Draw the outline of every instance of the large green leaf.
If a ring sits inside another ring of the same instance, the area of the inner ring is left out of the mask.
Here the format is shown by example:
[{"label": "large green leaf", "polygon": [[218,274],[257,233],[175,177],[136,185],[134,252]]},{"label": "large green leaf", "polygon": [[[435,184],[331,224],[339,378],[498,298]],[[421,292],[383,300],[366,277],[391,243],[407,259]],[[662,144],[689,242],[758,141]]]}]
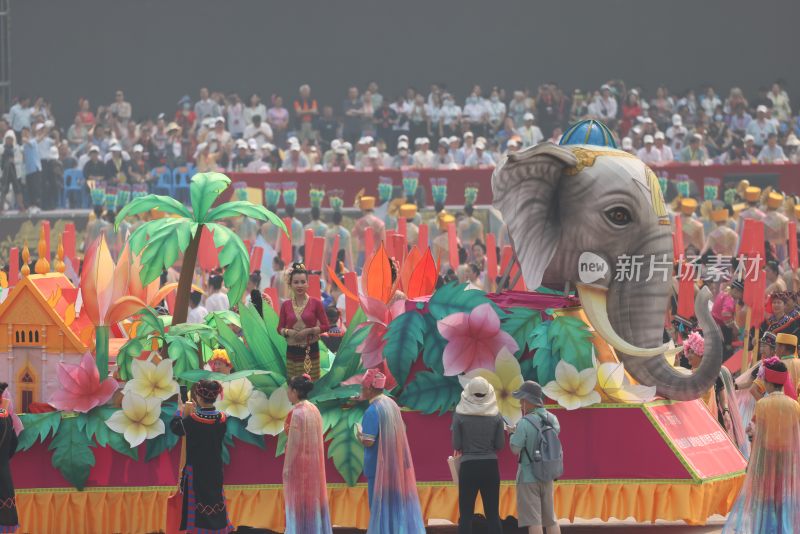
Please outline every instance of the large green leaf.
[{"label": "large green leaf", "polygon": [[254,434],[248,431],[244,422],[237,418],[231,417],[227,419],[226,433],[240,440],[263,449],[265,448],[264,436]]},{"label": "large green leaf", "polygon": [[234,369],[240,370],[253,369],[257,369],[255,360],[250,350],[242,341],[224,322],[220,321],[217,324],[219,335],[219,342],[226,350]]},{"label": "large green leaf", "polygon": [[173,361],[174,374],[179,376],[188,371],[198,369],[199,365],[198,360],[198,348],[196,343],[190,337],[178,336],[167,334],[166,336],[168,357]]},{"label": "large green leaf", "polygon": [[223,463],[227,466],[230,462],[230,449],[233,445],[233,436],[226,431],[224,435],[222,444],[221,449],[221,455]]},{"label": "large green leaf", "polygon": [[249,377],[250,382],[253,384],[254,388],[259,390],[267,395],[271,395],[275,390],[283,386],[286,382],[285,376],[270,372],[262,371],[257,374]]},{"label": "large green leaf", "polygon": [[192,219],[192,213],[179,201],[171,197],[151,194],[134,199],[122,208],[117,215],[115,221],[115,231],[117,231],[121,222],[125,217],[142,213],[147,212],[154,208],[160,211],[184,217],[188,219]]},{"label": "large green leaf", "polygon": [[271,306],[263,306],[263,321],[270,336],[270,340],[276,347],[278,354],[285,355],[287,346],[286,339],[278,333],[278,329],[279,319],[278,315]]},{"label": "large green leaf", "polygon": [[92,443],[79,423],[78,417],[72,416],[63,419],[48,448],[53,452],[51,463],[73,486],[82,490],[89,476],[90,470],[95,464],[95,457],[91,449]]},{"label": "large green leaf", "polygon": [[285,449],[288,438],[286,432],[281,432],[277,437],[276,451],[275,456],[277,458],[281,456],[285,453]]},{"label": "large green leaf", "polygon": [[549,334],[553,321],[544,321],[539,324],[533,329],[528,342],[529,347],[534,350],[533,359],[521,362],[521,369],[525,378],[530,379],[528,373],[535,369],[536,377],[536,381],[543,385],[555,379],[555,368],[560,358],[551,349],[550,336]]},{"label": "large green leaf", "polygon": [[207,223],[208,229],[213,232],[215,246],[220,248],[218,258],[220,266],[224,268],[223,279],[228,290],[228,297],[231,302],[239,302],[246,288],[250,273],[249,254],[241,239],[235,232],[225,226],[215,223]]},{"label": "large green leaf", "polygon": [[360,308],[351,321],[351,326],[345,333],[333,364],[329,372],[318,380],[310,395],[312,399],[328,390],[339,386],[341,382],[353,376],[362,368],[360,355],[356,349],[365,339],[372,325],[359,328],[355,326],[366,320],[366,316]]},{"label": "large green leaf", "polygon": [[358,396],[361,391],[361,386],[357,384],[353,385],[342,386],[328,390],[321,394],[313,398],[314,403],[318,405],[325,402],[333,400],[340,400],[351,399]]},{"label": "large green leaf", "polygon": [[323,433],[327,433],[330,429],[334,427],[345,414],[340,404],[328,403],[318,407],[322,417],[323,427],[322,426]]},{"label": "large green leaf", "polygon": [[264,207],[247,201],[232,201],[220,205],[212,209],[207,215],[205,219],[206,222],[217,222],[225,218],[243,216],[270,222],[285,232],[286,230],[284,223],[277,215]]},{"label": "large green leaf", "polygon": [[209,313],[204,320],[205,323],[215,329],[219,321],[241,328],[241,325],[239,315],[231,310],[224,310],[222,311],[217,311]]},{"label": "large green leaf", "polygon": [[197,226],[186,219],[158,219],[159,222],[163,221],[160,227],[149,234],[147,242],[142,249],[140,277],[142,284],[147,284],[159,278],[164,269],[171,267],[177,260],[180,253],[186,250]]},{"label": "large green leaf", "polygon": [[409,383],[399,398],[402,405],[426,414],[432,414],[438,411],[440,415],[453,408],[458,402],[462,389],[457,377],[448,377],[432,372],[424,371],[416,374],[414,380]]},{"label": "large green leaf", "polygon": [[131,369],[131,364],[134,359],[138,358],[145,349],[145,345],[143,340],[137,337],[129,339],[119,350],[117,356],[116,361],[118,369],[119,378],[124,381],[131,380],[133,377]]},{"label": "large green leaf", "polygon": [[266,370],[286,377],[285,352],[278,352],[278,348],[272,338],[278,336],[276,329],[271,333],[265,322],[252,305],[240,306],[240,316],[243,335],[256,361],[256,368]]},{"label": "large green leaf", "polygon": [[160,416],[165,425],[165,433],[160,435],[155,438],[146,441],[146,453],[145,460],[149,461],[157,457],[167,450],[171,450],[179,441],[179,436],[173,433],[170,428],[170,423],[177,411],[177,403],[166,403],[162,404]]},{"label": "large green leaf", "polygon": [[591,342],[592,335],[585,323],[579,319],[568,316],[557,316],[553,320],[548,333],[548,338],[552,352],[560,358],[576,367],[577,371],[593,367],[592,354],[593,346]]},{"label": "large green leaf", "polygon": [[504,314],[500,308],[490,300],[482,290],[465,290],[467,284],[458,284],[454,281],[441,287],[435,291],[430,300],[428,305],[430,314],[436,319],[440,320],[449,315],[456,313],[469,313],[477,306],[483,304],[490,303],[497,313],[502,318]]},{"label": "large green leaf", "polygon": [[514,307],[509,310],[510,314],[503,319],[502,325],[502,329],[511,335],[517,343],[519,349],[516,354],[518,356],[524,352],[528,340],[535,327],[541,322],[541,316],[539,311],[533,309],[521,307]]},{"label": "large green leaf", "polygon": [[195,220],[200,223],[206,222],[207,212],[216,201],[218,197],[229,185],[231,181],[228,177],[221,173],[214,172],[196,174],[191,178],[190,189],[190,197]]},{"label": "large green leaf", "polygon": [[138,461],[138,448],[132,448],[125,439],[123,435],[113,431],[104,423],[117,410],[110,406],[98,406],[83,416],[82,417],[85,422],[85,426],[84,430],[89,440],[94,439],[100,447],[110,447],[114,450],[131,458]]},{"label": "large green leaf", "polygon": [[27,450],[31,447],[38,441],[43,443],[51,432],[56,433],[61,423],[61,412],[49,412],[37,414],[22,414],[19,416],[25,428],[18,437],[18,442],[17,451],[23,451]]},{"label": "large green leaf", "polygon": [[257,370],[244,370],[235,372],[230,374],[226,374],[214,372],[204,369],[195,369],[179,374],[178,378],[189,383],[194,383],[204,379],[222,382],[232,381],[241,378],[248,378],[252,381],[255,375],[270,374],[265,371]]},{"label": "large green leaf", "polygon": [[170,327],[169,332],[171,335],[180,336],[185,336],[189,334],[199,334],[213,331],[213,328],[205,324],[200,324],[184,323]]},{"label": "large green leaf", "polygon": [[425,321],[422,315],[413,310],[402,314],[395,318],[389,323],[387,331],[384,335],[385,345],[383,351],[391,372],[400,387],[404,385],[412,365],[419,355],[420,346],[423,342],[423,336],[425,328]]},{"label": "large green leaf", "polygon": [[327,456],[333,460],[335,466],[345,481],[350,486],[354,486],[363,470],[363,462],[364,452],[363,447],[356,437],[353,430],[354,416],[359,420],[363,414],[364,408],[356,407],[348,411],[347,417],[342,417],[328,433],[326,437],[330,441]]},{"label": "large green leaf", "polygon": [[423,360],[426,365],[435,372],[439,374],[443,374],[443,352],[447,344],[447,340],[441,336],[438,330],[436,319],[430,314],[424,315],[426,326],[423,342]]}]

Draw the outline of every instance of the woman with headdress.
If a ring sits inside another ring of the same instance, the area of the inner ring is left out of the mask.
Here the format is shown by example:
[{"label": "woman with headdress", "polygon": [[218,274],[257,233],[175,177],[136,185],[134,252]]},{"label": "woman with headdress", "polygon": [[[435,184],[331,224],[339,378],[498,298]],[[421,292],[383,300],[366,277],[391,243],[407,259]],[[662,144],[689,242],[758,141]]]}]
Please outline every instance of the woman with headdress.
[{"label": "woman with headdress", "polygon": [[754,437],[744,485],[723,529],[724,534],[779,533],[795,533],[800,522],[800,404],[783,393],[784,385],[788,377],[787,368],[779,358],[773,357],[763,362],[759,376],[763,380],[765,395],[756,404],[753,421],[748,430]]},{"label": "woman with headdress", "polygon": [[[11,411],[5,407],[8,403],[4,402],[0,410],[0,532],[16,532],[18,528],[18,519],[13,482],[9,462],[17,449],[17,434],[14,428]],[[0,397],[5,394],[8,384],[3,382],[0,386]]]},{"label": "woman with headdress", "polygon": [[313,388],[313,382],[308,374],[291,378],[288,383],[288,397],[293,406],[287,417],[284,428],[287,438],[283,474],[284,496],[286,511],[286,524],[285,533],[290,534],[324,534],[332,532],[328,503],[325,470],[325,455],[322,426],[322,418],[317,407],[306,399]]},{"label": "woman with headdress", "polygon": [[281,305],[279,317],[278,332],[287,339],[287,376],[297,376],[308,373],[314,381],[320,377],[319,337],[330,328],[323,304],[319,299],[312,297],[308,294],[308,272],[302,263],[294,263],[288,272],[287,281],[291,291],[291,298]]},{"label": "woman with headdress", "polygon": [[226,431],[226,415],[216,410],[214,404],[223,389],[218,381],[201,380],[192,387],[192,398],[194,402],[187,402],[181,406],[181,412],[172,419],[170,426],[173,433],[180,436],[185,436],[186,460],[181,479],[181,491],[183,495],[182,517],[180,529],[189,533],[218,534],[227,534],[235,529],[228,518],[223,486],[222,444]]},{"label": "woman with headdress", "polygon": [[761,327],[763,332],[769,332],[776,336],[781,333],[796,335],[800,334],[800,313],[786,305],[792,300],[789,292],[783,291],[778,291],[770,295],[768,304],[768,308],[771,308],[771,315],[763,322]]}]

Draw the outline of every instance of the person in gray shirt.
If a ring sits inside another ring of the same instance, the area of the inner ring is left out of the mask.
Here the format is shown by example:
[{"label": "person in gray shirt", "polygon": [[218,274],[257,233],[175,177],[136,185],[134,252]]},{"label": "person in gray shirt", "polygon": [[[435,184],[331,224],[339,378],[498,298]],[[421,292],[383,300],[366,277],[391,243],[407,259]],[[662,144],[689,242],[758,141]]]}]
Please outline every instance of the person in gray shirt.
[{"label": "person in gray shirt", "polygon": [[493,387],[487,380],[481,377],[474,377],[466,384],[452,421],[452,438],[455,455],[460,458],[459,479],[459,534],[471,534],[472,524],[477,493],[481,494],[489,534],[499,534],[503,532],[499,514],[499,500],[500,478],[497,456],[497,452],[503,448],[505,443],[503,419],[499,412]]}]

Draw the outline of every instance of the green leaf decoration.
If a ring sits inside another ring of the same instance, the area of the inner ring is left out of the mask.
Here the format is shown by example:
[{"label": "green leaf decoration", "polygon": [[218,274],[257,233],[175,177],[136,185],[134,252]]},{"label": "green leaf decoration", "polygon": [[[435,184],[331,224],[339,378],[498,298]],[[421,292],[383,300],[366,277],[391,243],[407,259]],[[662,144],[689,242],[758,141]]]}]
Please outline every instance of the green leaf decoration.
[{"label": "green leaf decoration", "polygon": [[210,312],[205,318],[205,323],[213,328],[216,328],[219,322],[223,322],[241,328],[241,325],[239,315],[230,310],[226,310],[222,311]]},{"label": "green leaf decoration", "polygon": [[268,221],[285,232],[286,230],[284,223],[277,215],[264,207],[247,201],[233,201],[225,203],[214,208],[205,216],[205,222],[216,222],[225,218],[243,216],[261,220]]},{"label": "green leaf decoration", "polygon": [[228,417],[227,422],[226,433],[236,438],[241,441],[245,442],[265,450],[266,445],[264,440],[264,436],[254,434],[248,431],[247,431],[245,422],[240,419],[233,417]]},{"label": "green leaf decoration", "polygon": [[169,330],[169,334],[176,336],[185,336],[189,334],[197,334],[213,332],[213,329],[209,326],[205,324],[201,324],[183,323],[175,326],[171,326]]},{"label": "green leaf decoration", "polygon": [[[191,178],[190,189],[190,196],[194,219],[198,222],[202,223],[206,221],[207,212],[215,202],[217,198],[229,185],[231,181],[228,177],[221,173],[214,172],[196,174]],[[230,299],[233,301],[238,301],[238,299]]]},{"label": "green leaf decoration", "polygon": [[458,403],[462,389],[457,377],[448,377],[432,372],[424,371],[416,374],[414,380],[409,383],[399,398],[400,404],[428,415],[438,412],[441,415],[451,409]]},{"label": "green leaf decoration", "polygon": [[275,390],[283,386],[287,382],[283,375],[270,372],[259,372],[259,373],[249,377],[250,382],[253,384],[254,388],[259,390],[267,395],[271,395]]},{"label": "green leaf decoration", "polygon": [[322,417],[323,425],[322,429],[323,433],[327,433],[330,429],[334,427],[344,415],[344,411],[340,405],[327,404],[327,405],[318,406],[320,413]]},{"label": "green leaf decoration", "polygon": [[137,337],[130,339],[120,348],[116,359],[118,370],[118,374],[121,380],[126,381],[133,379],[131,368],[132,361],[140,356],[145,349],[145,342],[141,339]]},{"label": "green leaf decoration", "polygon": [[91,449],[92,443],[79,423],[79,418],[72,416],[63,419],[48,448],[53,453],[51,460],[53,467],[59,470],[64,477],[74,486],[79,489],[83,489],[88,478],[90,470],[95,464],[95,457]]},{"label": "green leaf decoration", "polygon": [[[230,449],[233,445],[233,436],[226,431],[221,447],[221,456],[224,464],[227,465],[230,463]],[[234,418],[229,418],[228,423],[229,420]]]},{"label": "green leaf decoration", "polygon": [[433,294],[428,305],[430,314],[437,320],[441,320],[445,317],[454,313],[469,313],[476,307],[481,304],[490,303],[501,318],[506,314],[480,290],[465,290],[467,284],[458,284],[454,281],[436,290]]},{"label": "green leaf decoration", "polygon": [[359,309],[351,322],[351,326],[345,334],[330,371],[318,380],[309,396],[312,400],[317,396],[328,390],[338,387],[342,382],[358,373],[362,368],[360,355],[356,350],[359,344],[364,341],[372,325],[359,328],[355,326],[366,320],[364,313]]},{"label": "green leaf decoration", "polygon": [[529,371],[534,370],[536,374],[536,381],[543,385],[555,379],[555,368],[560,358],[551,349],[549,332],[553,321],[544,321],[537,325],[532,332],[528,344],[531,349],[535,351],[530,365],[524,361],[520,364],[523,375],[527,380],[526,369]]},{"label": "green leaf decoration", "polygon": [[426,326],[423,342],[423,360],[426,366],[439,374],[444,374],[442,356],[447,343],[446,339],[442,337],[438,330],[436,319],[430,314],[424,315]]},{"label": "green leaf decoration", "polygon": [[278,337],[277,330],[270,331],[265,322],[252,305],[240,306],[240,316],[244,338],[253,356],[256,360],[256,368],[266,370],[286,377],[285,351],[280,353],[273,337]]},{"label": "green leaf decoration", "polygon": [[275,456],[277,458],[281,456],[285,453],[285,449],[288,438],[286,432],[281,432],[277,437],[276,451]]},{"label": "green leaf decoration", "polygon": [[[192,223],[185,219],[177,218],[165,218],[152,221],[134,231],[131,237],[132,249],[134,240],[138,242],[139,236],[134,236],[148,227],[148,238],[142,249],[140,277],[142,284],[147,284],[160,277],[161,273],[175,263],[180,255],[187,247],[193,235]],[[157,226],[149,226],[152,222],[161,223]]]},{"label": "green leaf decoration", "polygon": [[593,367],[592,356],[592,335],[586,324],[579,319],[567,316],[557,316],[553,320],[548,333],[548,339],[550,343],[552,352],[560,358],[573,365],[579,371]]},{"label": "green leaf decoration", "polygon": [[228,375],[221,373],[214,372],[203,369],[194,369],[178,375],[178,378],[187,382],[188,383],[195,383],[202,379],[214,380],[222,382],[232,381],[241,378],[249,378],[252,382],[254,375],[269,374],[265,371],[257,370],[245,370],[232,373]]},{"label": "green leaf decoration", "polygon": [[164,452],[172,449],[179,442],[179,436],[173,433],[170,428],[170,423],[177,411],[177,404],[175,402],[162,404],[160,416],[165,425],[166,430],[165,433],[154,438],[146,441],[146,453],[145,460],[149,461],[159,456]]},{"label": "green leaf decoration", "polygon": [[220,321],[217,324],[219,336],[218,340],[221,346],[225,348],[230,359],[234,369],[240,370],[251,369],[257,369],[255,360],[250,350],[242,341],[224,322]]},{"label": "green leaf decoration", "polygon": [[166,336],[167,344],[167,352],[170,359],[173,360],[173,370],[174,374],[179,376],[184,373],[199,367],[198,358],[198,348],[196,343],[188,337],[178,336],[167,334]]},{"label": "green leaf decoration", "polygon": [[531,380],[539,382],[533,358],[529,358],[520,361],[520,369],[524,380]]},{"label": "green leaf decoration", "polygon": [[115,232],[119,229],[120,224],[126,217],[150,211],[151,209],[155,208],[163,212],[172,214],[192,220],[192,213],[179,201],[171,197],[151,194],[133,200],[120,210],[115,219]]},{"label": "green leaf decoration", "polygon": [[228,299],[233,303],[240,301],[245,290],[250,275],[249,254],[242,241],[237,234],[225,226],[215,223],[207,223],[208,229],[213,232],[215,246],[221,248],[218,256],[220,266],[224,269],[223,278],[225,284],[228,289]]},{"label": "green leaf decoration", "polygon": [[330,441],[327,456],[333,460],[335,466],[345,481],[350,486],[354,486],[363,470],[363,462],[364,452],[363,447],[354,434],[353,425],[363,417],[364,408],[358,407],[348,410],[347,417],[342,417],[328,433],[326,437]]},{"label": "green leaf decoration", "polygon": [[420,346],[422,345],[425,328],[425,321],[422,315],[413,310],[402,314],[395,318],[389,323],[387,331],[384,335],[385,344],[384,352],[390,371],[401,388],[404,386],[412,365],[419,355]]},{"label": "green leaf decoration", "polygon": [[158,315],[154,308],[148,307],[141,310],[139,318],[141,323],[137,329],[137,337],[142,338],[155,332],[162,336],[165,333],[166,329],[171,323],[171,316],[166,316]]},{"label": "green leaf decoration", "polygon": [[514,307],[509,310],[510,314],[503,319],[502,325],[502,329],[513,337],[520,349],[515,354],[519,357],[525,350],[526,344],[535,327],[541,322],[541,316],[539,311],[533,309],[521,307]]},{"label": "green leaf decoration", "polygon": [[18,442],[17,451],[24,451],[29,449],[38,441],[44,443],[51,432],[56,434],[61,423],[61,412],[49,412],[37,414],[20,414],[19,416],[25,428],[18,437]]},{"label": "green leaf decoration", "polygon": [[130,457],[134,460],[138,461],[138,448],[132,448],[125,439],[123,435],[113,431],[104,422],[117,410],[113,407],[109,406],[98,406],[86,414],[84,418],[85,422],[85,426],[84,430],[87,436],[90,440],[94,439],[100,447],[110,447],[115,451]]},{"label": "green leaf decoration", "polygon": [[361,391],[361,385],[354,385],[342,386],[328,390],[314,398],[314,403],[318,405],[325,402],[333,400],[343,400],[350,399],[359,395]]},{"label": "green leaf decoration", "polygon": [[270,339],[275,346],[282,359],[286,352],[287,343],[285,338],[278,333],[278,329],[279,319],[278,315],[271,306],[263,306],[263,321],[269,334]]}]

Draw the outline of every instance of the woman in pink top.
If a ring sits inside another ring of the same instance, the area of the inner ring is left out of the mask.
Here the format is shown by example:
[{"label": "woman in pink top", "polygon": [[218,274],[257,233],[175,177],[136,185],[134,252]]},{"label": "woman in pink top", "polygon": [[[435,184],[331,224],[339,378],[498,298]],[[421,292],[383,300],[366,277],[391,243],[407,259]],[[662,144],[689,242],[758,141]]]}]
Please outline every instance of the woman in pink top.
[{"label": "woman in pink top", "polygon": [[308,273],[303,263],[294,263],[289,271],[287,279],[292,295],[290,299],[282,303],[279,316],[278,332],[287,339],[287,376],[292,377],[307,374],[311,376],[312,380],[317,380],[320,376],[319,338],[322,333],[328,331],[329,323],[321,300],[308,296]]},{"label": "woman in pink top", "polygon": [[275,95],[272,100],[272,106],[267,111],[267,115],[266,119],[273,131],[274,137],[274,141],[278,147],[282,147],[286,140],[286,133],[289,122],[289,112],[283,105],[282,97]]}]

